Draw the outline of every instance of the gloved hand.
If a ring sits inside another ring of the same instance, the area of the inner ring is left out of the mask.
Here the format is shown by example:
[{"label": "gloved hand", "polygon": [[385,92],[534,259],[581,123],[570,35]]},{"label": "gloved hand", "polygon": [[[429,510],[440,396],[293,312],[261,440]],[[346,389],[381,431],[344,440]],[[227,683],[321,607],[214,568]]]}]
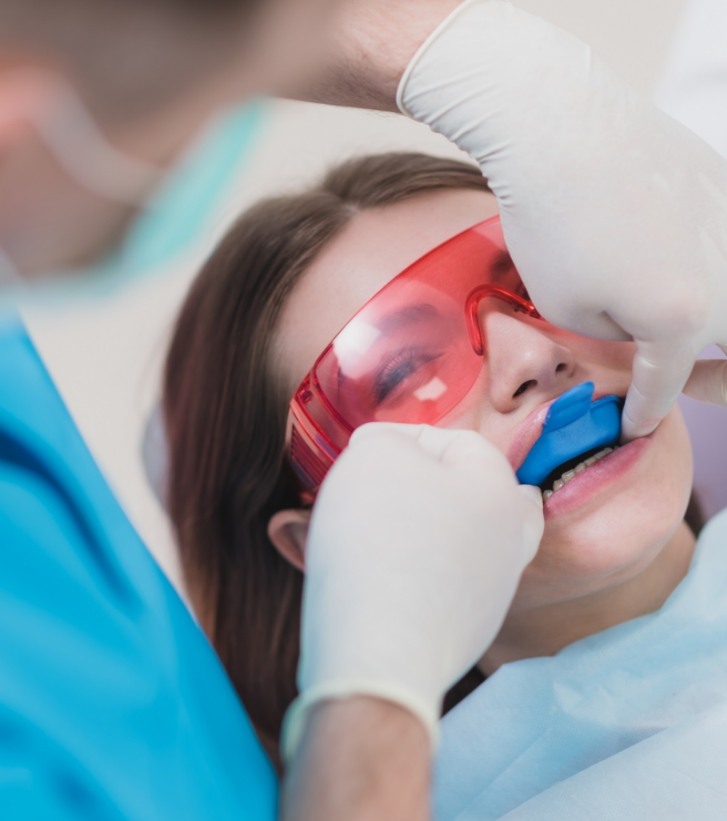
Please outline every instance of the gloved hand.
[{"label": "gloved hand", "polygon": [[[644,100],[610,70],[584,44],[554,26],[498,0],[469,0],[451,14],[414,56],[399,85],[398,103],[401,110],[451,139],[476,159],[498,199],[508,247],[537,307],[553,324],[603,339],[634,339],[637,345],[632,382],[624,407],[623,430],[627,438],[649,433],[667,413],[690,375],[697,353],[709,343],[727,344],[727,163],[703,141]],[[694,397],[727,404],[727,373],[722,360],[700,365],[687,389]]]},{"label": "gloved hand", "polygon": [[319,700],[365,694],[394,701],[412,710],[434,734],[443,695],[483,654],[499,630],[523,570],[536,553],[544,527],[540,490],[519,485],[505,456],[476,432],[407,425],[371,424],[358,429],[324,481],[314,508],[306,550],[306,577],[303,601],[301,659],[297,676],[301,694],[286,716],[283,738],[284,755],[289,758],[300,740],[307,710]]}]

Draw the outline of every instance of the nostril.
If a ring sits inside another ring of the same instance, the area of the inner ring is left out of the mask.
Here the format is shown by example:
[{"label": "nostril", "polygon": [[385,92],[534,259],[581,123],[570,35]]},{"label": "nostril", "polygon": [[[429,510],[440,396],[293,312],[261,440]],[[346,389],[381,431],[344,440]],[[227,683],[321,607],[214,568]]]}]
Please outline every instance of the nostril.
[{"label": "nostril", "polygon": [[560,362],[556,367],[555,371],[556,373],[560,373],[567,369],[567,367],[566,363],[565,363]]},{"label": "nostril", "polygon": [[513,398],[516,398],[522,394],[527,390],[537,384],[536,380],[531,379],[524,382],[520,385],[513,395]]}]

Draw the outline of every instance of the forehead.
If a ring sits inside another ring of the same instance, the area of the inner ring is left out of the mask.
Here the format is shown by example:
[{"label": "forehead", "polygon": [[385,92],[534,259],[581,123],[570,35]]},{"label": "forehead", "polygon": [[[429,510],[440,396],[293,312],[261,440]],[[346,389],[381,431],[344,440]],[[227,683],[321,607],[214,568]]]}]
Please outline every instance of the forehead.
[{"label": "forehead", "polygon": [[292,393],[325,347],[353,315],[390,280],[425,253],[461,231],[498,213],[494,196],[486,192],[471,190],[449,190],[424,194],[410,200],[360,212],[346,226],[321,252],[295,286],[283,310],[278,327],[276,346]]}]

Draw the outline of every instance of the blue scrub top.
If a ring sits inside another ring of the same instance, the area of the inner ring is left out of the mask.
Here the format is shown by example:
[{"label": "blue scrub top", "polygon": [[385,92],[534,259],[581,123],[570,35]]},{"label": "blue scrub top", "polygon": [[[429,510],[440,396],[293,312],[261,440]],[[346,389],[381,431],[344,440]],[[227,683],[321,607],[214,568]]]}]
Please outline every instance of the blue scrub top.
[{"label": "blue scrub top", "polygon": [[196,819],[267,821],[277,816],[277,785],[275,775],[216,655],[125,516],[91,456],[20,321],[8,317],[0,323],[0,687],[0,817],[11,819]]}]

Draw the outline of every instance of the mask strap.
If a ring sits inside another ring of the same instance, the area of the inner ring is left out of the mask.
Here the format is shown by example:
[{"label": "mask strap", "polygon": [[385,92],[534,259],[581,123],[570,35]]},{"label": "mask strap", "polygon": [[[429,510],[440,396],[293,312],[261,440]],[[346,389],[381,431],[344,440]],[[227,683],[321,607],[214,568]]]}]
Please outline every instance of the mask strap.
[{"label": "mask strap", "polygon": [[68,84],[59,90],[52,103],[41,109],[34,109],[32,116],[41,137],[67,174],[85,188],[105,198],[138,207],[143,206],[148,198],[151,190],[163,180],[165,173],[162,168],[134,158],[118,150],[108,141],[94,121],[77,92]]},{"label": "mask strap", "polygon": [[0,291],[6,288],[19,286],[25,284],[25,281],[8,255],[0,247]]}]

